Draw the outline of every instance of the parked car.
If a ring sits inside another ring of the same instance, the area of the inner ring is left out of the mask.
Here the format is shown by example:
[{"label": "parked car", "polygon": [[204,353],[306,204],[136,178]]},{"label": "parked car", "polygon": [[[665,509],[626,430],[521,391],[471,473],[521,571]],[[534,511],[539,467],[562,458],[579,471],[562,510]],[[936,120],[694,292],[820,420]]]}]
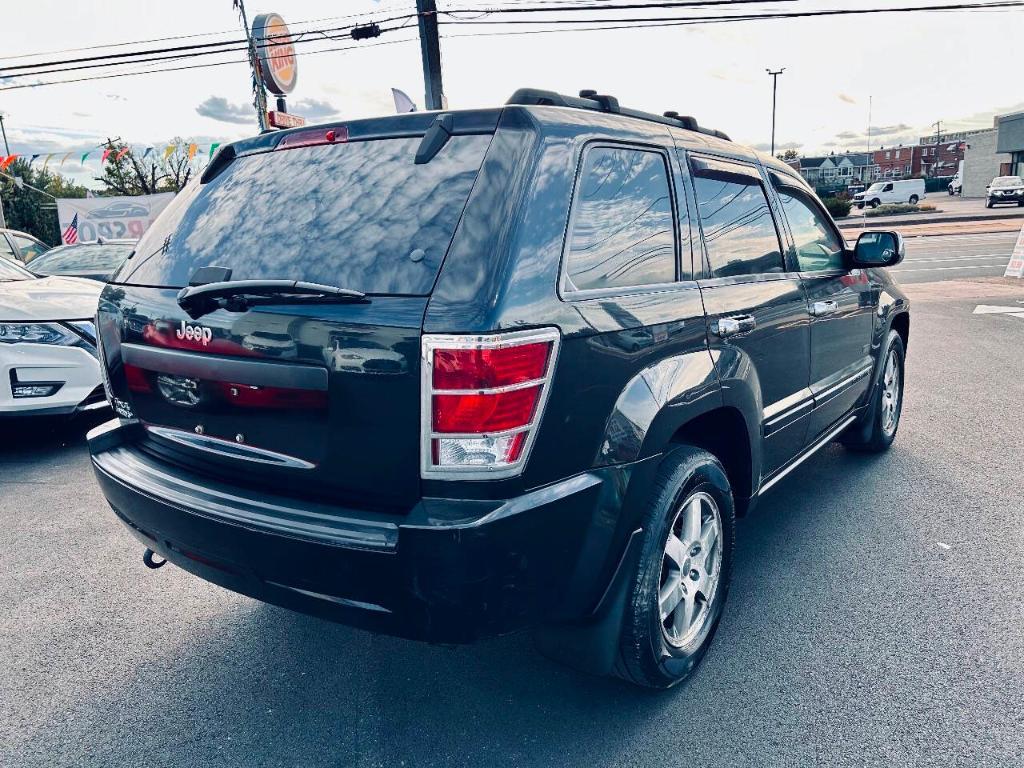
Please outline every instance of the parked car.
[{"label": "parked car", "polygon": [[91,210],[87,215],[90,218],[102,219],[111,218],[116,219],[145,216],[149,216],[149,207],[128,201],[114,201],[105,206]]},{"label": "parked car", "polygon": [[60,246],[54,248],[31,262],[31,270],[36,274],[44,276],[59,275],[78,277],[107,282],[133,252],[136,240],[111,240]]},{"label": "parked car", "polygon": [[962,194],[964,162],[962,159],[958,164],[958,168],[955,174],[947,186],[947,191],[950,196]]},{"label": "parked car", "polygon": [[[141,543],[151,568],[166,562],[257,599],[402,637],[454,644],[534,626],[548,653],[656,689],[684,680],[703,656],[721,617],[734,557],[735,518],[822,447],[839,438],[856,450],[885,451],[896,437],[901,411],[910,305],[885,268],[903,259],[903,240],[894,232],[866,232],[851,250],[811,188],[789,167],[674,113],[660,116],[623,108],[612,96],[519,90],[503,108],[398,115],[267,134],[230,144],[148,229],[132,261],[102,293],[97,320],[115,419],[88,435],[96,476],[114,511]],[[258,327],[293,338],[288,357],[251,341]]]},{"label": "parked car", "polygon": [[107,407],[97,356],[93,319],[102,285],[94,281],[63,277],[39,278],[16,262],[0,259],[0,417],[32,415],[64,415]]},{"label": "parked car", "polygon": [[881,181],[874,183],[863,192],[854,195],[854,203],[859,209],[863,209],[865,205],[872,208],[891,203],[903,204],[907,203],[915,205],[926,197],[924,179],[909,179],[905,180]]},{"label": "parked car", "polygon": [[991,208],[998,204],[1015,204],[1019,206],[1024,206],[1024,180],[1019,176],[1001,176],[995,178],[986,189],[986,208]]},{"label": "parked car", "polygon": [[0,259],[6,259],[26,263],[30,262],[35,258],[49,250],[49,246],[27,233],[10,229],[0,229]]}]

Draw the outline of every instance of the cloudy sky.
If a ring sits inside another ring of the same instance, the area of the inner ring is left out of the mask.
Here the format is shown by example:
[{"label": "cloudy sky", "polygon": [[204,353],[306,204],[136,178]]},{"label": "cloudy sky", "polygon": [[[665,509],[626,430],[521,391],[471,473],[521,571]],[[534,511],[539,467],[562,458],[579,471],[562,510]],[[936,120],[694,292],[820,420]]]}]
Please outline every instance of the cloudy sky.
[{"label": "cloudy sky", "polygon": [[[777,148],[795,148],[805,153],[865,149],[871,97],[873,145],[913,142],[939,119],[947,129],[991,127],[993,114],[1024,109],[1024,96],[1013,73],[992,66],[993,59],[1019,58],[1024,9],[828,17],[595,31],[534,34],[494,34],[527,31],[525,25],[442,25],[442,55],[446,94],[452,109],[500,104],[519,86],[535,86],[572,93],[586,87],[617,95],[623,104],[656,112],[673,109],[727,132],[737,141],[767,149],[770,136],[771,82],[765,67],[787,69],[779,79]],[[204,146],[255,132],[248,68],[238,53],[11,79],[13,65],[94,55],[89,46],[190,36],[113,49],[160,48],[238,37],[239,25],[231,0],[178,0],[174,4],[141,0],[37,0],[4,4],[4,43],[0,56],[0,111],[4,113],[11,152],[27,154],[91,149],[107,137],[119,137],[136,146],[160,145],[177,136]],[[423,82],[414,19],[385,22],[384,26],[413,25],[364,43],[324,37],[299,46],[299,80],[289,108],[314,120],[361,117],[393,111],[390,87],[403,89],[422,105]],[[360,21],[408,16],[415,1],[248,0],[248,15],[279,10],[295,30],[335,29]],[[711,16],[739,12],[931,5],[949,0],[792,0],[699,12]],[[545,0],[437,0],[442,10],[545,5]],[[10,85],[92,76],[128,70],[148,74],[9,90]],[[608,17],[695,15],[691,9],[665,8],[641,12],[606,11]],[[98,172],[92,157],[84,169],[71,160],[63,168],[85,182]],[[239,63],[154,74],[150,70],[212,61]],[[467,12],[452,19],[495,18]],[[599,15],[592,11],[577,14],[581,20]]]}]

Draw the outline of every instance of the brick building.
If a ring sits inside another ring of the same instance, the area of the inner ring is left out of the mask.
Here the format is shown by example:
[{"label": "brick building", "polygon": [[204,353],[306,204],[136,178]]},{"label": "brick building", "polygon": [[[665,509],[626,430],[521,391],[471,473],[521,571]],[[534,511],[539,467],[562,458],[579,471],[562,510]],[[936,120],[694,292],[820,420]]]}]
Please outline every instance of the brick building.
[{"label": "brick building", "polygon": [[922,148],[918,146],[900,146],[888,148],[883,147],[872,153],[873,166],[872,179],[888,179],[911,178],[921,175]]}]

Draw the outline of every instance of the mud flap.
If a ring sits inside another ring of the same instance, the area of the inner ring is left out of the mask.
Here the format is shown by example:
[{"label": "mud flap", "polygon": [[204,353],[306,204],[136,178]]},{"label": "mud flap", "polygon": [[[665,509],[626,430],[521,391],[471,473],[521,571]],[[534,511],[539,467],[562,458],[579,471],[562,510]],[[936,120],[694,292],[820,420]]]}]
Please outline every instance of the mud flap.
[{"label": "mud flap", "polygon": [[642,529],[638,528],[630,536],[623,554],[608,587],[590,617],[577,622],[545,625],[534,630],[534,640],[539,651],[551,659],[585,673],[602,676],[610,675],[617,661],[622,624],[630,592],[631,579],[635,571],[641,548]]}]

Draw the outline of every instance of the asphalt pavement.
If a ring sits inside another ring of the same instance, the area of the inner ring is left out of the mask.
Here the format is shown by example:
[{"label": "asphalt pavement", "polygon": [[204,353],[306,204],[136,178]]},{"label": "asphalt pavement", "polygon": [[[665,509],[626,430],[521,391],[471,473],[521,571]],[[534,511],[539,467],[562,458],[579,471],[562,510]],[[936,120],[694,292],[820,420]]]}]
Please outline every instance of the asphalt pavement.
[{"label": "asphalt pavement", "polygon": [[906,238],[907,252],[905,261],[891,270],[902,284],[907,284],[984,277],[1003,276],[1018,236],[1017,232],[962,235],[949,235]]},{"label": "asphalt pavement", "polygon": [[949,280],[952,271],[928,273],[944,282],[919,283],[920,272],[955,257],[972,278],[985,270],[967,268],[1006,243],[937,241],[912,244],[902,279],[913,297],[905,406],[900,432],[889,454],[865,457],[831,445],[780,483],[738,527],[736,565],[731,595],[716,639],[697,675],[681,687],[656,695],[566,669],[537,654],[527,634],[454,649],[372,635],[258,603],[202,582],[172,567],[150,572],[141,563],[141,548],[109,511],[91,475],[82,437],[86,424],[18,426],[0,440],[0,763],[6,766],[587,766],[1018,766],[1024,764],[1024,520],[1022,414],[1024,371],[1024,319],[1005,312],[974,314],[977,304],[1024,308],[1024,281]]}]

